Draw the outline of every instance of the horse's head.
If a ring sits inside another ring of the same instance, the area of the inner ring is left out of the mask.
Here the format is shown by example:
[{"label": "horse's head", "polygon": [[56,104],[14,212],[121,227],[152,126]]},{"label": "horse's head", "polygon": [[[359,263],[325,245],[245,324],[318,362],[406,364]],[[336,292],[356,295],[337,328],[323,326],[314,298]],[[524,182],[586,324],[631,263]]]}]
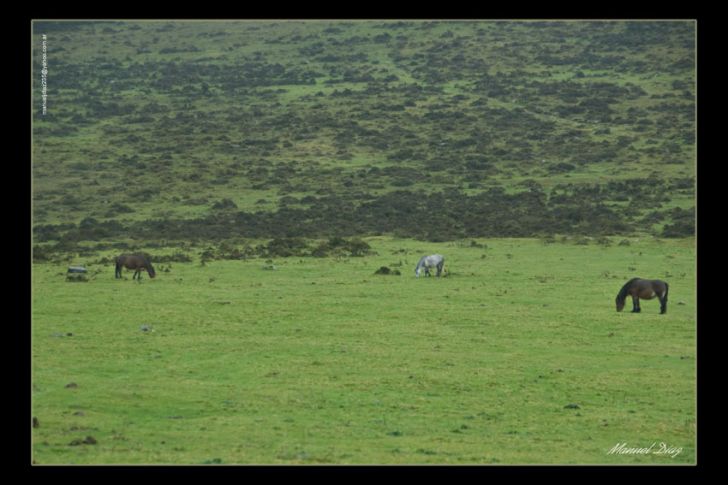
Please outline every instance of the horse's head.
[{"label": "horse's head", "polygon": [[625,305],[625,298],[620,298],[619,295],[616,299],[616,310],[620,313],[623,309]]},{"label": "horse's head", "polygon": [[154,278],[156,275],[156,273],[151,263],[147,263],[147,265],[146,267],[150,278]]}]

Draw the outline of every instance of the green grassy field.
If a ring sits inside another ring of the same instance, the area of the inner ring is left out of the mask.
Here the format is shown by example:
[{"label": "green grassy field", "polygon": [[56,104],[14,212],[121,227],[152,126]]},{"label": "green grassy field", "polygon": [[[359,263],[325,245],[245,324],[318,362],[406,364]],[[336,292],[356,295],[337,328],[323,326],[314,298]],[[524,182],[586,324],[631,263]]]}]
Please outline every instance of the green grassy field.
[{"label": "green grassy field", "polygon": [[[694,239],[639,239],[611,238],[610,245],[558,240],[549,244],[535,239],[482,239],[438,244],[377,236],[366,240],[378,254],[356,258],[287,258],[157,264],[157,278],[115,280],[112,264],[94,264],[100,255],[73,260],[89,267],[90,282],[65,282],[66,263],[34,263],[32,285],[32,412],[40,425],[32,430],[32,459],[39,464],[205,464],[413,464],[436,463],[459,464],[679,464],[696,463],[696,284]],[[660,315],[657,300],[642,302],[642,314],[616,313],[613,299],[623,283],[632,276],[667,279],[671,287],[667,314]],[[415,279],[413,270],[419,256],[435,252],[446,255],[447,277]],[[619,443],[654,449],[645,455],[608,454]],[[374,275],[381,265],[402,271],[402,276]],[[661,443],[680,449],[679,453],[659,454]]]}]

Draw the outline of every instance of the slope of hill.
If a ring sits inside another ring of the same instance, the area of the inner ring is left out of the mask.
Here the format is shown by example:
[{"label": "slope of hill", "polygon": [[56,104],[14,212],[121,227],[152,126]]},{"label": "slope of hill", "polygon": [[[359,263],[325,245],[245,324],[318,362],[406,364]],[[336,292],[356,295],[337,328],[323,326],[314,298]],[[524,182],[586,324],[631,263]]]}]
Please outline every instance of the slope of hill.
[{"label": "slope of hill", "polygon": [[[389,234],[428,239],[504,236],[647,234],[670,237],[694,235],[695,143],[695,23],[691,21],[628,22],[388,21],[307,21],[141,22],[35,22],[33,28],[33,243],[62,251],[90,241],[221,240],[230,238],[319,237]],[[44,115],[40,93],[43,42],[45,36],[48,99]]]}]

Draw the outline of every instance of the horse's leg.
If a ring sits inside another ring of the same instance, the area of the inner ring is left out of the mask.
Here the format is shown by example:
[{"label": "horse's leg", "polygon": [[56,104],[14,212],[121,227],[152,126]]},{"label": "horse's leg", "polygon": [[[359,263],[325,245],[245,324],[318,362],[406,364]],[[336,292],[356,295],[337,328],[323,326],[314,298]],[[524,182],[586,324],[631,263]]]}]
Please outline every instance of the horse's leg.
[{"label": "horse's leg", "polygon": [[437,265],[437,272],[436,276],[439,278],[442,272],[443,267],[443,263],[441,263]]},{"label": "horse's leg", "polygon": [[638,313],[641,311],[639,303],[639,297],[633,295],[632,297],[633,301],[633,313]]},{"label": "horse's leg", "polygon": [[661,296],[660,297],[660,314],[664,314],[666,313],[667,303],[667,294],[666,292]]}]

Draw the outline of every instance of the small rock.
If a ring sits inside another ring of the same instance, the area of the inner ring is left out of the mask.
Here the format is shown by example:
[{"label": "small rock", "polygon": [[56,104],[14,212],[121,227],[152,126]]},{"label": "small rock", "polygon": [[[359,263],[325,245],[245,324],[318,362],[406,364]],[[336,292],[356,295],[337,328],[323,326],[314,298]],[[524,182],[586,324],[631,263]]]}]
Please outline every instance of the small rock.
[{"label": "small rock", "polygon": [[580,409],[580,407],[578,404],[570,403],[563,407],[566,409]]},{"label": "small rock", "polygon": [[72,389],[78,388],[78,384],[74,383],[76,382],[71,382],[65,386],[65,388]]}]

